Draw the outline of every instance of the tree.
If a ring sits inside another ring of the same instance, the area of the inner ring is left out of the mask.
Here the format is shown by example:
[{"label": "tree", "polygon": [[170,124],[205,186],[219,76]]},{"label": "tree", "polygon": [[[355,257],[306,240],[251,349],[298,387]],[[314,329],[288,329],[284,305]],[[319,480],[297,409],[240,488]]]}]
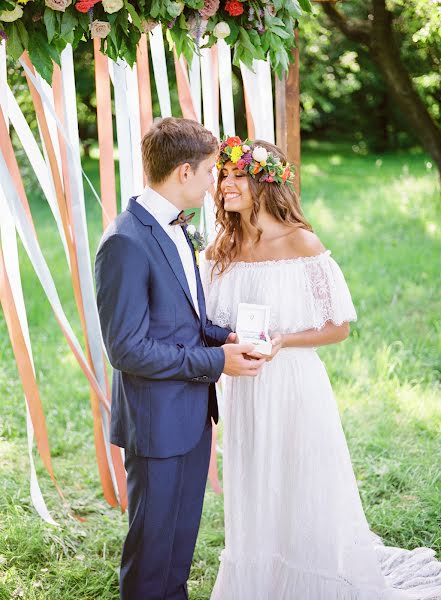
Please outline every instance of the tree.
[{"label": "tree", "polygon": [[323,10],[333,25],[339,29],[349,40],[367,47],[372,58],[382,75],[390,93],[411,128],[425,150],[430,154],[441,174],[441,129],[415,87],[408,64],[402,59],[401,46],[403,35],[401,20],[409,17],[409,5],[413,4],[411,16],[414,23],[421,22],[421,26],[412,36],[413,43],[424,42],[433,52],[432,59],[440,65],[439,49],[436,40],[439,33],[441,19],[439,3],[420,0],[410,3],[399,0],[372,0],[368,3],[356,2],[340,10],[332,3],[323,3]]}]

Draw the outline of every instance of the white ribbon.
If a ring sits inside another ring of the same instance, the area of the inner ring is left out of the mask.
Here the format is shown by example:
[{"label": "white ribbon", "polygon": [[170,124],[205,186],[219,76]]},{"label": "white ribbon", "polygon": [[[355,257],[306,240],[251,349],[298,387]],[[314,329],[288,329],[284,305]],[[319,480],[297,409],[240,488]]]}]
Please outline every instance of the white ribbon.
[{"label": "white ribbon", "polygon": [[191,64],[189,68],[189,76],[190,88],[193,104],[196,114],[198,121],[201,122],[202,118],[201,86],[201,73],[200,58],[198,54],[194,53],[193,58]]},{"label": "white ribbon", "polygon": [[[200,50],[201,56],[200,62],[201,68],[202,96],[203,102],[203,114],[204,126],[212,132],[215,137],[219,139],[220,135],[220,131],[218,117],[218,113],[216,105],[217,99],[215,92],[213,76],[214,68],[211,49],[206,48]],[[205,197],[201,219],[203,229],[209,243],[214,239],[215,233],[215,207],[213,198],[209,192]]]},{"label": "white ribbon", "polygon": [[212,132],[215,137],[219,139],[220,133],[218,117],[218,113],[216,105],[217,97],[214,92],[213,65],[211,49],[205,48],[201,50],[201,70],[202,86],[203,108],[203,114],[204,126]]},{"label": "white ribbon", "polygon": [[273,144],[275,139],[274,128],[274,120],[271,73],[270,66],[268,61],[254,60],[253,67],[254,72],[247,67],[242,62],[240,66],[243,82],[247,95],[255,129],[255,138],[264,140]]},{"label": "white ribbon", "polygon": [[157,25],[149,35],[151,55],[156,86],[160,108],[162,118],[173,116],[172,115],[168,77],[163,36],[161,25]]},{"label": "white ribbon", "polygon": [[231,50],[224,40],[220,39],[217,44],[219,63],[219,79],[221,106],[222,120],[224,135],[233,136],[235,135],[235,122],[233,96],[232,81]]},{"label": "white ribbon", "polygon": [[138,82],[136,66],[131,69],[128,65],[126,71],[127,91],[127,95],[129,111],[130,135],[131,137],[132,157],[133,183],[134,187],[130,195],[140,195],[144,188],[143,181],[143,170],[141,148],[141,132],[139,99]]},{"label": "white ribbon", "polygon": [[127,95],[127,84],[126,79],[127,63],[119,58],[116,63],[109,60],[110,75],[114,85],[115,110],[119,160],[120,185],[121,197],[121,210],[125,209],[129,199],[133,192],[134,186],[132,165],[133,163],[131,137],[130,132],[129,109]]},{"label": "white ribbon", "polygon": [[[58,135],[57,134],[57,123],[53,92],[51,86],[37,72],[36,79],[39,83],[39,87],[43,90],[46,100],[43,104],[43,108],[45,115],[56,158],[58,167],[60,173],[62,172],[61,168],[62,164],[61,159],[61,154]],[[45,156],[45,158],[49,172],[51,173],[50,169],[48,156],[46,150],[40,128],[40,124],[38,123],[42,145]],[[64,182],[61,177],[61,184],[64,186]]]}]

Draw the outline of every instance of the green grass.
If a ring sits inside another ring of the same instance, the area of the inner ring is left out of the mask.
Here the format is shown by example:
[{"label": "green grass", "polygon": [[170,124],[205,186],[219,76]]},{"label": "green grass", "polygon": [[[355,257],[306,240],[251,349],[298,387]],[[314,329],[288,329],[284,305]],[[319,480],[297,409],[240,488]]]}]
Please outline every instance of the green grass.
[{"label": "green grass", "polygon": [[[422,544],[434,548],[441,559],[441,410],[440,406],[441,348],[440,252],[441,248],[440,213],[436,174],[426,166],[427,157],[419,153],[380,156],[355,154],[346,146],[310,144],[304,149],[302,179],[304,209],[318,234],[340,264],[349,282],[360,321],[353,325],[350,339],[343,344],[321,350],[336,392],[366,513],[371,526],[387,543],[411,548]],[[55,471],[68,503],[63,507],[38,459],[37,467],[45,497],[61,529],[46,526],[36,515],[29,498],[24,401],[4,321],[0,318],[0,485],[0,600],[12,598],[39,599],[118,599],[118,567],[120,551],[128,519],[106,505],[102,497],[95,460],[88,386],[58,327],[25,253],[21,250],[22,275],[37,375],[47,420]],[[192,600],[208,599],[218,567],[218,555],[223,545],[222,499],[207,491],[202,526],[195,555],[190,584]],[[80,330],[62,248],[49,210],[39,197],[31,197],[31,206],[43,250],[52,271],[65,311],[80,338]],[[91,246],[95,249],[100,235],[101,221],[99,206],[90,198],[87,205]],[[97,164],[87,160],[87,172],[97,181]],[[74,513],[87,519],[82,523],[71,517],[68,508]]]}]

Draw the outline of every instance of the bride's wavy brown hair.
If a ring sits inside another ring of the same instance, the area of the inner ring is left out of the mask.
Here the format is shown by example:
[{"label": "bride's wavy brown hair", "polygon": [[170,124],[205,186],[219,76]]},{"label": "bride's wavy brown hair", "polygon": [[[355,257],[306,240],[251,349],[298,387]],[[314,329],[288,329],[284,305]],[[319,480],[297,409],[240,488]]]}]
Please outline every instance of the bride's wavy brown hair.
[{"label": "bride's wavy brown hair", "polygon": [[[263,201],[267,212],[279,222],[312,231],[312,227],[304,217],[297,195],[293,188],[287,184],[269,183],[261,183],[251,176],[247,174],[248,183],[253,201],[252,211],[250,221],[255,228],[258,242],[263,232],[258,225],[258,215]],[[241,217],[239,213],[225,211],[221,188],[221,184],[224,178],[221,170],[219,174],[216,192],[214,197],[216,208],[216,222],[218,233],[213,245],[211,257],[214,262],[213,272],[221,274],[227,270],[230,265],[239,254],[243,240],[243,231],[241,223]],[[251,150],[256,146],[262,146],[268,151],[279,157],[282,162],[286,163],[287,159],[283,152],[276,146],[262,140],[255,140],[251,145]]]}]

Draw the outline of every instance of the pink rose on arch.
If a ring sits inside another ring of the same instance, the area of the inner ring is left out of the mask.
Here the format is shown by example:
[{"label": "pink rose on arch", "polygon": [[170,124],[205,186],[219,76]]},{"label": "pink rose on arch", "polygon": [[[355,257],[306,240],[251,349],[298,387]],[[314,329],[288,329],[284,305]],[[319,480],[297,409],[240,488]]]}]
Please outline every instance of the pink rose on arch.
[{"label": "pink rose on arch", "polygon": [[57,11],[64,12],[68,6],[72,3],[72,0],[45,0],[45,5],[51,9],[55,11]]}]

